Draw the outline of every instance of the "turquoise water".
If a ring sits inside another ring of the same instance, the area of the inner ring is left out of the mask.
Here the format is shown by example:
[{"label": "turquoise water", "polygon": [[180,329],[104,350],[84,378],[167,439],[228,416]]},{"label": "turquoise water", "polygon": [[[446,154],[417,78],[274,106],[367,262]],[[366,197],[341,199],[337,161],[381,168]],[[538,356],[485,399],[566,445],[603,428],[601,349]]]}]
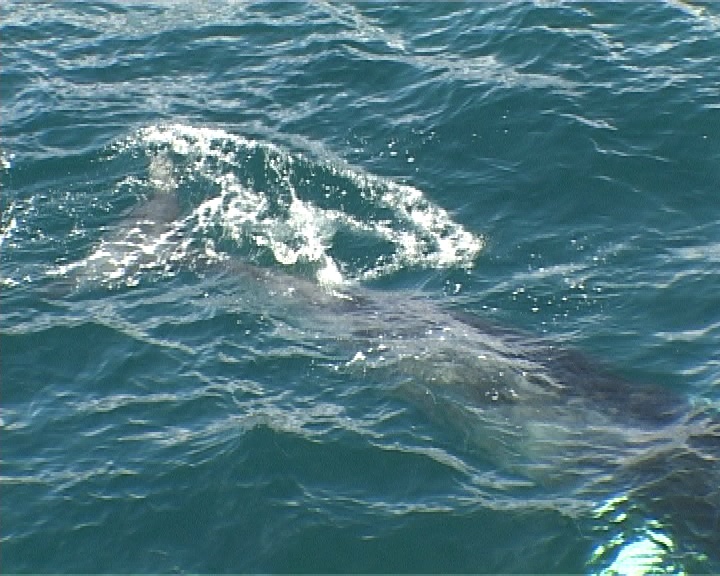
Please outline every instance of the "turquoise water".
[{"label": "turquoise water", "polygon": [[15,2],[4,2],[0,21],[1,335],[0,341],[1,547],[3,572],[355,572],[720,573],[720,26],[720,7],[711,3],[383,3]]}]

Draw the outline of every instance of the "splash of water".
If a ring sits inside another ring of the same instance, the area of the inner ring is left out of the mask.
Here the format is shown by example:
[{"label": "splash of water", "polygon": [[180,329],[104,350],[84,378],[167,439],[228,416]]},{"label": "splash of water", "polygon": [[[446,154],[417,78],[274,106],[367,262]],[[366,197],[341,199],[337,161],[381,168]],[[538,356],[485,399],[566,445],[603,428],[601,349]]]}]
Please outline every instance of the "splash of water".
[{"label": "splash of water", "polygon": [[[484,245],[484,238],[473,234],[452,219],[447,211],[433,203],[421,189],[368,174],[333,160],[321,161],[221,130],[176,124],[148,126],[115,145],[115,156],[144,154],[148,159],[146,184],[152,197],[142,215],[134,213],[117,225],[118,233],[106,240],[88,257],[55,272],[63,275],[77,268],[92,268],[94,279],[109,285],[125,278],[130,285],[138,282],[138,271],[167,270],[181,260],[220,260],[234,255],[251,259],[268,257],[285,267],[307,267],[322,285],[340,285],[383,276],[405,268],[471,267]],[[181,218],[169,208],[171,193],[180,196],[180,202],[190,205]],[[350,250],[362,245],[362,253]]]}]

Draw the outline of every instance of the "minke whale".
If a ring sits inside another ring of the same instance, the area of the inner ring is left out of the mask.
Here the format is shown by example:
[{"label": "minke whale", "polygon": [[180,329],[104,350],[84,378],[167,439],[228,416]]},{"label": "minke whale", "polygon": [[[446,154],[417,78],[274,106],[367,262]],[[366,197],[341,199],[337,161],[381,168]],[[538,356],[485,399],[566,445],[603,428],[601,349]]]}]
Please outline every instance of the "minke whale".
[{"label": "minke whale", "polygon": [[[221,282],[232,277],[234,305],[263,312],[325,347],[337,373],[370,380],[392,397],[408,403],[434,423],[451,431],[456,444],[449,449],[496,474],[504,481],[538,502],[566,502],[568,514],[595,514],[603,522],[602,503],[619,497],[654,523],[651,532],[671,534],[653,542],[671,556],[678,545],[720,565],[720,420],[717,406],[709,401],[692,400],[678,389],[629,381],[581,353],[544,338],[489,323],[452,305],[444,306],[423,296],[355,286],[323,286],[311,279],[290,275],[271,266],[262,266],[228,257],[208,266]],[[178,254],[187,254],[179,205],[172,186],[164,185],[120,222],[89,256],[54,273],[74,289],[103,279],[135,278],[142,270],[168,266]],[[150,170],[162,183],[170,180],[161,159]]]}]

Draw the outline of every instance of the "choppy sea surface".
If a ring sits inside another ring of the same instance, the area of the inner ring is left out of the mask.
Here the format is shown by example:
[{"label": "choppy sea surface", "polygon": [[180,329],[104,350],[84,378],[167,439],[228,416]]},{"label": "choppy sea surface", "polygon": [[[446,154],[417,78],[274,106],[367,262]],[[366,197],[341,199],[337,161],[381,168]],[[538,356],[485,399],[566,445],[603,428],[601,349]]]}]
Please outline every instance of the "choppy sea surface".
[{"label": "choppy sea surface", "polygon": [[9,2],[0,7],[0,379],[0,559],[2,572],[459,572],[628,574],[720,572],[720,7],[717,3],[247,2]]}]

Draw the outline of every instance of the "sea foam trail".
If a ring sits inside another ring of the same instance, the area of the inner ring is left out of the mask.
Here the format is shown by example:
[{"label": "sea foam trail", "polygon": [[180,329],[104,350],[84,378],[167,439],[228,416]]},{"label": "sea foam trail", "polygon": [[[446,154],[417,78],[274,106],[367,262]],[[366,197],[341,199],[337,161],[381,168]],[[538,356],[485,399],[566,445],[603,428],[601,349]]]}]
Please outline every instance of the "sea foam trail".
[{"label": "sea foam trail", "polygon": [[[117,232],[102,240],[94,252],[81,261],[61,266],[51,273],[56,276],[74,274],[83,279],[107,285],[136,285],[141,271],[169,273],[181,263],[217,261],[233,255],[271,260],[285,267],[308,266],[322,285],[341,285],[380,277],[404,268],[470,268],[485,244],[482,236],[472,234],[416,187],[371,175],[337,161],[321,161],[221,130],[176,124],[149,126],[115,145],[110,163],[122,156],[145,156],[147,163],[145,179],[122,181],[122,185],[134,184],[146,200],[116,226]],[[360,253],[349,250],[358,245],[365,249]]]}]

